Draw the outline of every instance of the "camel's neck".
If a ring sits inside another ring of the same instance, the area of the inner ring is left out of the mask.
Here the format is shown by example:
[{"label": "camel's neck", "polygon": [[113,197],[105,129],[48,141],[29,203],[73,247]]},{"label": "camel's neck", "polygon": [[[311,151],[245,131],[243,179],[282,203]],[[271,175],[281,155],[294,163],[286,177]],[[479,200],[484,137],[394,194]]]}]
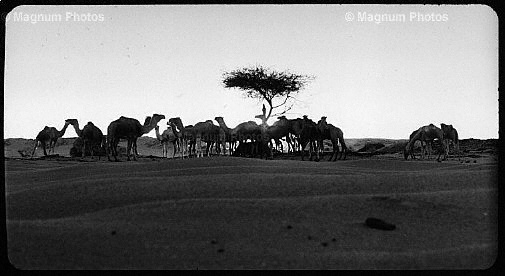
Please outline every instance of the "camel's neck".
[{"label": "camel's neck", "polygon": [[79,125],[77,121],[74,125],[73,123],[73,126],[77,135],[80,137],[82,135],[82,131],[83,130],[79,129]]},{"label": "camel's neck", "polygon": [[175,124],[171,123],[170,122],[171,129],[174,134],[174,135],[178,135],[180,131],[177,130],[177,126]]},{"label": "camel's neck", "polygon": [[64,126],[58,133],[58,137],[62,137],[64,135],[69,124],[67,123],[66,122]]},{"label": "camel's neck", "polygon": [[148,126],[143,126],[142,130],[143,134],[147,134],[155,128],[155,124],[154,126],[152,125],[146,125]]},{"label": "camel's neck", "polygon": [[185,130],[184,127],[181,121],[177,121],[177,119],[175,124],[182,134],[183,132],[184,134]]},{"label": "camel's neck", "polygon": [[219,120],[218,123],[223,130],[228,133],[229,132],[232,130],[228,127],[227,126],[224,121],[225,120]]}]

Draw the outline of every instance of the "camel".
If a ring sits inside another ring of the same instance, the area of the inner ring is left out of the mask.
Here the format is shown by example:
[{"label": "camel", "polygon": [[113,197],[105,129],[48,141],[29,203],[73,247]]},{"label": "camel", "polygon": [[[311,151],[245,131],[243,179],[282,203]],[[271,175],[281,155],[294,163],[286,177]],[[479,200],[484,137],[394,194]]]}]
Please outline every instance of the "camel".
[{"label": "camel", "polygon": [[301,118],[297,118],[295,119],[291,119],[289,120],[290,124],[290,133],[294,136],[293,143],[293,149],[298,148],[299,151],[303,150],[302,149],[300,143],[300,137],[303,126],[303,119]]},{"label": "camel", "polygon": [[[239,124],[234,128],[231,131],[231,136],[233,141],[238,141],[240,146],[240,144],[245,142],[249,139],[252,142],[256,141],[260,139],[261,139],[261,128],[256,122],[252,121],[248,121]],[[254,155],[254,152],[257,150],[254,143],[252,148],[251,146],[251,155]]]},{"label": "camel", "polygon": [[170,124],[175,126],[179,130],[176,135],[177,135],[179,142],[179,151],[181,155],[181,158],[184,158],[188,149],[188,144],[190,147],[188,154],[188,157],[190,157],[191,151],[191,146],[195,141],[193,134],[193,126],[186,126],[185,128],[180,117],[175,117],[168,120]]},{"label": "camel", "polygon": [[438,139],[441,144],[441,150],[437,159],[440,163],[440,157],[443,151],[444,155],[444,160],[446,160],[447,156],[446,148],[444,144],[443,135],[443,131],[439,128],[432,124],[425,126],[421,127],[416,131],[414,135],[409,141],[405,147],[404,152],[404,157],[407,161],[409,155],[411,155],[415,141],[420,140],[422,144],[424,141],[426,144],[431,143],[434,139]]},{"label": "camel", "polygon": [[233,140],[231,135],[232,129],[228,127],[224,121],[223,117],[215,117],[215,119],[218,123],[222,131],[221,132],[221,136],[224,137],[224,141],[225,143],[227,142],[229,146],[229,150],[228,152],[231,156],[235,148],[236,141]]},{"label": "camel", "polygon": [[216,143],[216,152],[220,153],[220,145],[222,136],[221,127],[217,126],[213,124],[212,120],[206,120],[208,121],[196,123],[193,128],[193,133],[195,138],[199,138],[207,144],[206,148],[207,156],[210,156],[212,145]]},{"label": "camel", "polygon": [[332,125],[327,123],[326,120],[327,117],[323,116],[318,122],[317,125],[320,135],[318,143],[321,149],[323,148],[323,140],[327,139],[331,140],[333,149],[333,153],[329,160],[330,162],[333,158],[333,162],[337,160],[337,156],[339,152],[339,148],[338,143],[340,143],[342,150],[340,152],[339,161],[342,157],[342,154],[344,154],[344,161],[346,158],[347,152],[347,148],[343,137],[343,133],[341,129]]},{"label": "camel", "polygon": [[[101,147],[103,146],[104,135],[103,135],[102,131],[91,122],[89,122],[84,126],[82,130],[79,128],[79,124],[77,119],[68,119],[65,121],[73,126],[75,130],[77,135],[82,139],[82,148],[81,146],[82,157],[85,157],[86,149],[87,147],[91,154],[91,158],[94,159],[94,149],[96,146]],[[100,161],[100,154],[99,159]]]},{"label": "camel", "polygon": [[149,122],[145,122],[142,126],[139,121],[135,119],[122,116],[118,119],[110,123],[107,130],[107,152],[108,160],[111,161],[110,157],[111,153],[114,157],[115,161],[118,161],[117,156],[117,146],[121,138],[122,139],[127,139],[127,160],[130,161],[130,154],[133,147],[133,158],[135,161],[138,154],[136,142],[139,137],[150,132],[157,125],[160,120],[165,119],[164,115],[157,114],[153,114],[152,118],[149,119]]},{"label": "camel", "polygon": [[[431,155],[432,142],[434,141],[422,141],[418,139],[412,142],[413,143],[412,147],[413,147],[416,141],[420,141],[421,145],[421,158],[424,159],[424,157],[427,153],[429,157],[430,153]],[[414,137],[419,129],[417,129],[411,133],[409,137],[409,141]],[[410,155],[412,159],[415,159],[415,155],[413,149],[410,153]]]},{"label": "camel", "polygon": [[454,146],[455,153],[457,154],[459,160],[461,156],[461,153],[459,147],[458,131],[451,125],[447,125],[443,123],[440,125],[443,132],[447,155],[449,152],[449,146],[451,142]]},{"label": "camel", "polygon": [[[159,131],[159,127],[157,124],[155,127],[155,132],[157,140],[160,141],[160,142],[162,146],[162,157],[164,157],[168,158],[168,137],[165,135],[161,135]],[[165,134],[165,131],[162,133]],[[175,153],[175,148],[174,151]]]},{"label": "camel", "polygon": [[309,144],[309,160],[312,160],[312,156],[314,151],[316,152],[316,161],[319,161],[319,156],[318,143],[321,139],[320,140],[321,134],[320,136],[319,130],[315,122],[314,122],[305,115],[304,114],[302,121],[302,128],[300,134],[300,138],[301,152],[302,162],[304,159],[304,153],[306,145]]},{"label": "camel", "polygon": [[[273,149],[273,145],[271,141],[274,140],[276,144],[276,148],[280,145],[281,152],[283,152],[283,146],[280,140],[284,137],[287,137],[287,141],[290,141],[289,139],[290,127],[290,122],[284,116],[278,117],[278,121],[277,121],[271,126],[263,126],[264,132],[267,137],[266,138],[266,142],[267,140],[270,144]],[[257,115],[256,118],[259,118],[263,120],[264,115]],[[273,154],[272,150],[271,153]],[[289,142],[288,143],[289,146]]]},{"label": "camel", "polygon": [[35,140],[35,144],[34,148],[32,152],[32,156],[34,155],[35,151],[39,144],[41,144],[44,151],[44,155],[46,156],[48,155],[46,151],[46,143],[49,142],[49,155],[51,152],[51,148],[54,155],[54,148],[58,139],[64,135],[69,124],[68,122],[65,122],[65,124],[61,130],[59,132],[56,128],[52,127],[45,126],[43,130],[38,133]]},{"label": "camel", "polygon": [[168,147],[169,143],[171,143],[173,147],[173,154],[172,158],[175,158],[175,154],[177,150],[178,137],[177,135],[176,126],[169,122],[167,124],[168,126],[166,130],[165,129],[161,135],[159,132],[159,126],[156,126],[155,129],[157,140],[161,141],[162,147],[162,156],[168,158]]},{"label": "camel", "polygon": [[178,130],[177,131],[177,127],[174,123],[170,122],[167,122],[168,127],[169,126],[167,130],[166,129],[162,135],[166,132],[166,136],[168,136],[170,144],[171,142],[173,146],[173,159],[175,156],[175,154],[178,150],[179,152],[180,142],[180,134]]},{"label": "camel", "polygon": [[290,153],[290,151],[294,152],[295,150],[296,139],[294,135],[293,134],[293,125],[291,120],[289,120],[284,116],[279,116],[277,122],[273,125],[278,124],[282,125],[286,127],[287,127],[288,133],[285,137],[286,142],[288,146],[288,153]]}]

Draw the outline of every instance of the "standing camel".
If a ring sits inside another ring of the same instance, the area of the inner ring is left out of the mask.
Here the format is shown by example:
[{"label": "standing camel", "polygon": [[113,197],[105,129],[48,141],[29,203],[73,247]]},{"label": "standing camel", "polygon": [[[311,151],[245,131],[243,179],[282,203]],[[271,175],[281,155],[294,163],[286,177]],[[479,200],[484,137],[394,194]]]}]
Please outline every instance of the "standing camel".
[{"label": "standing camel", "polygon": [[169,118],[169,123],[172,125],[176,126],[178,130],[177,134],[179,141],[179,151],[181,155],[181,157],[183,160],[188,150],[188,146],[190,146],[188,157],[190,157],[191,151],[191,146],[194,140],[192,128],[194,127],[192,126],[186,126],[185,128],[180,117]]},{"label": "standing camel", "polygon": [[[439,128],[432,124],[419,128],[414,135],[409,141],[405,147],[404,152],[404,157],[407,161],[409,155],[411,155],[415,141],[420,140],[422,144],[423,142],[427,144],[432,142],[435,139],[439,140],[441,145],[437,161],[440,161],[440,157],[443,151],[444,155],[444,160],[446,160],[447,156],[446,148],[444,144],[443,135],[443,131]],[[428,158],[429,160],[429,155]]]},{"label": "standing camel", "polygon": [[[157,140],[160,141],[160,142],[162,146],[162,157],[167,158],[168,158],[168,138],[166,134],[166,129],[161,135],[159,132],[159,127],[157,124],[155,127],[155,132]],[[175,148],[174,151],[175,153]]]},{"label": "standing camel", "polygon": [[[283,146],[280,140],[284,137],[287,137],[287,142],[288,140],[289,142],[290,124],[288,120],[283,116],[282,117],[278,117],[278,121],[276,121],[273,125],[265,127],[264,132],[266,136],[266,140],[270,143],[270,147],[273,148],[272,140],[274,140],[277,148],[280,144],[280,151],[283,152]],[[262,119],[264,115],[257,115],[256,118],[258,118]],[[273,151],[270,152],[273,154]]]},{"label": "standing camel", "polygon": [[290,133],[294,136],[293,143],[293,149],[298,149],[299,151],[304,150],[301,148],[300,137],[302,131],[303,125],[303,119],[301,118],[297,118],[295,119],[291,119],[289,120],[290,124]]},{"label": "standing camel", "polygon": [[[97,147],[102,147],[103,145],[104,136],[101,130],[97,127],[91,122],[89,122],[84,126],[82,130],[79,128],[79,124],[77,119],[67,119],[66,121],[74,127],[76,133],[81,140],[82,138],[82,143],[81,147],[82,157],[85,157],[86,149],[87,147],[91,154],[92,160],[94,156],[94,149]],[[100,161],[100,155],[98,155],[99,159]]]},{"label": "standing camel", "polygon": [[316,161],[319,161],[319,156],[318,143],[320,140],[320,136],[319,130],[315,122],[314,122],[305,115],[303,116],[302,127],[300,137],[301,152],[302,162],[304,159],[304,153],[306,145],[309,144],[309,160],[312,160],[312,156],[314,151],[316,154]]},{"label": "standing camel", "polygon": [[136,151],[137,147],[136,142],[139,137],[150,132],[157,125],[160,120],[165,119],[164,115],[157,114],[153,114],[152,118],[142,126],[139,121],[135,119],[122,116],[118,119],[110,123],[107,130],[107,152],[108,160],[111,161],[110,157],[111,153],[114,157],[115,161],[118,161],[117,156],[117,146],[121,138],[122,139],[127,139],[127,160],[130,161],[130,155],[133,148],[133,159],[136,160],[138,154]]},{"label": "standing camel", "polygon": [[343,153],[345,161],[347,153],[347,148],[343,137],[343,133],[341,129],[332,125],[333,124],[327,124],[326,119],[327,117],[323,116],[318,122],[317,126],[320,134],[320,139],[318,142],[321,149],[323,148],[323,140],[327,139],[331,140],[333,149],[333,153],[329,160],[330,162],[333,158],[333,162],[337,160],[337,156],[339,152],[339,142],[342,148],[340,152],[339,161],[342,157]]},{"label": "standing camel", "polygon": [[459,147],[458,131],[451,125],[447,125],[443,123],[442,122],[441,127],[441,128],[443,132],[447,155],[449,152],[449,146],[451,142],[454,146],[454,150],[457,155],[459,160],[461,156],[461,153]]},{"label": "standing camel", "polygon": [[59,132],[56,128],[52,127],[45,126],[43,130],[39,132],[37,136],[36,136],[34,148],[32,152],[32,156],[34,155],[35,151],[39,144],[39,142],[42,146],[44,151],[44,155],[47,156],[46,147],[46,143],[49,143],[49,154],[51,154],[51,148],[54,155],[54,148],[58,139],[64,135],[69,124],[68,122],[65,122],[65,124],[61,130]]},{"label": "standing camel", "polygon": [[[232,134],[232,129],[228,127],[224,121],[223,117],[215,117],[215,119],[218,123],[222,131],[221,134],[222,138],[224,134],[224,142],[227,143],[228,143],[229,155],[233,155],[232,154],[235,148],[235,142],[232,138],[231,132]],[[224,150],[227,147],[223,146]]]},{"label": "standing camel", "polygon": [[201,138],[201,141],[205,142],[207,146],[206,147],[207,156],[210,156],[211,151],[214,144],[216,144],[216,152],[220,152],[221,136],[221,128],[213,124],[212,120],[206,120],[208,121],[196,123],[193,128],[193,133],[196,138]]},{"label": "standing camel", "polygon": [[[231,130],[232,141],[238,141],[239,145],[237,147],[241,144],[246,142],[247,140],[251,140],[251,142],[259,141],[261,138],[261,128],[256,122],[252,121],[248,121],[239,124]],[[251,150],[252,157],[255,153],[260,151],[259,150],[256,143],[252,143]]]}]

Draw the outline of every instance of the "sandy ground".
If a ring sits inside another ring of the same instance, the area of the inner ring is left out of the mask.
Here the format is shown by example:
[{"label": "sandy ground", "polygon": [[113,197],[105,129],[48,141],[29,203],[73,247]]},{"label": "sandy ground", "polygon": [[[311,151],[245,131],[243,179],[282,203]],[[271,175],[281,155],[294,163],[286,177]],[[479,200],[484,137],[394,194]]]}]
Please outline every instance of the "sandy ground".
[{"label": "sandy ground", "polygon": [[[327,162],[303,162],[295,160],[265,160],[227,157],[215,157],[195,159],[178,159],[142,158],[135,162],[111,162],[86,159],[57,158],[53,159],[6,159],[6,195],[8,256],[11,263],[18,269],[482,269],[490,267],[495,261],[497,250],[497,157],[465,158],[463,163],[455,159],[440,163],[433,161],[403,161],[400,156],[352,157],[347,161]],[[376,217],[397,225],[393,232],[368,228],[364,224],[366,217]]]}]

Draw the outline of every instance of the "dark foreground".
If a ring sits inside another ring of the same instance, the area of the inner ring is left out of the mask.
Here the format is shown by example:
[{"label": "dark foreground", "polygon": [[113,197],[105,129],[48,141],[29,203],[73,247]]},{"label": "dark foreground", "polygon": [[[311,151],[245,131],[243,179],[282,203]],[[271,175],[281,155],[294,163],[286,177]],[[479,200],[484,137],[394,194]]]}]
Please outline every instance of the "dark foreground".
[{"label": "dark foreground", "polygon": [[[186,160],[144,159],[134,162],[81,162],[77,160],[6,160],[6,196],[8,251],[10,262],[19,269],[311,269],[485,269],[495,262],[497,246],[497,162],[495,157],[487,156],[461,163],[455,160],[439,163],[432,161],[405,161],[398,158],[374,158],[329,162],[304,162],[289,160],[264,160],[226,157],[216,157]],[[363,224],[368,217],[380,218],[397,226],[391,232],[369,228]]]}]

